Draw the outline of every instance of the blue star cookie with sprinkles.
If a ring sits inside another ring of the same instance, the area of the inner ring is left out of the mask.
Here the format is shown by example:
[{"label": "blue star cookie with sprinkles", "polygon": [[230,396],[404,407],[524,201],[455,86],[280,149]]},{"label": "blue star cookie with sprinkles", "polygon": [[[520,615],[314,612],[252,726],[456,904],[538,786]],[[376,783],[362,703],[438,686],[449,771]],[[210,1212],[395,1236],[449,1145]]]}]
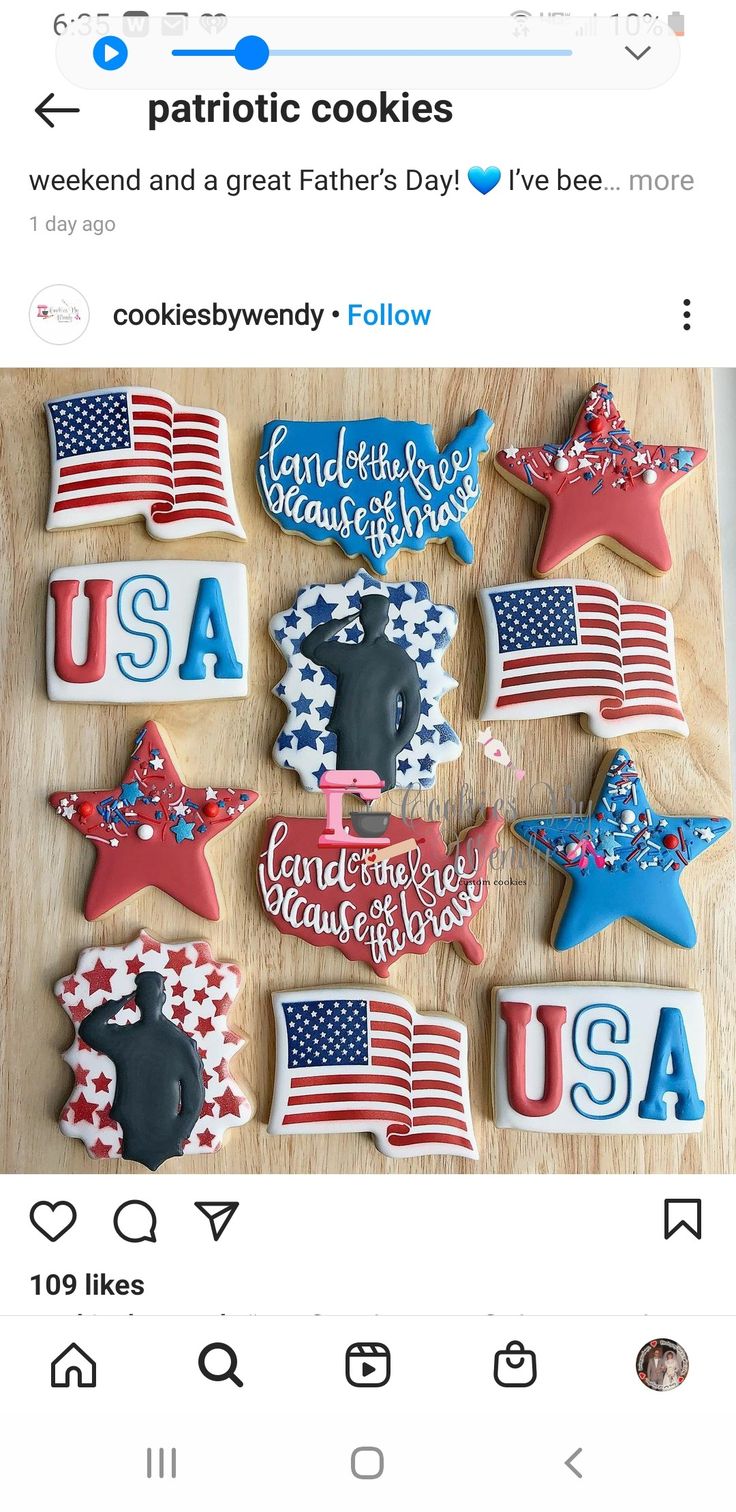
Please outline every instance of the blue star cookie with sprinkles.
[{"label": "blue star cookie with sprinkles", "polygon": [[708,452],[700,447],[637,441],[623,421],[608,385],[598,382],[585,398],[569,435],[561,442],[531,447],[510,445],[495,457],[496,469],[522,492],[545,506],[545,516],[532,569],[536,576],[546,576],[595,543],[601,542],[654,575],[664,574],[671,568],[671,553],[660,515],[663,497],[705,461]]},{"label": "blue star cookie with sprinkles", "polygon": [[459,757],[462,743],[443,715],[439,704],[443,694],[457,685],[443,670],[442,657],[458,626],[455,609],[433,603],[426,583],[412,581],[383,585],[362,568],[344,584],[314,584],[300,589],[292,607],[271,619],[270,631],[288,666],[274,691],[289,711],[272,753],[278,766],[296,771],[304,787],[315,792],[325,771],[370,771],[376,773],[385,789],[434,786],[437,764]]},{"label": "blue star cookie with sprinkles", "polygon": [[150,721],[138,732],[126,771],[117,787],[81,792],[55,792],[49,800],[56,813],[92,843],[97,854],[85,901],[84,916],[94,921],[148,887],[155,887],[195,913],[210,919],[219,919],[220,909],[216,884],[205,851],[208,843],[235,823],[257,799],[258,794],[241,786],[193,788],[184,784],[162,729]]},{"label": "blue star cookie with sprinkles", "polygon": [[548,816],[518,821],[512,827],[520,839],[566,876],[566,886],[553,926],[551,943],[557,950],[567,950],[596,935],[617,919],[626,919],[658,937],[683,948],[693,948],[697,939],[695,924],[680,885],[686,867],[727,833],[732,826],[728,818],[661,815],[651,806],[635,763],[627,751],[621,748],[606,759],[586,813],[569,816]]}]

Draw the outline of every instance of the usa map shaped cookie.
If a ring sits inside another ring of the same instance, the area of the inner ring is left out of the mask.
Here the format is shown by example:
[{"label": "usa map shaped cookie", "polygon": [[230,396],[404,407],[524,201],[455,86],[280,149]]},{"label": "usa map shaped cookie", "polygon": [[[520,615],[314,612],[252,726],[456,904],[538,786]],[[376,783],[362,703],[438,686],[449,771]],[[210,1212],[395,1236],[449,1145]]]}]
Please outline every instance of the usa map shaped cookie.
[{"label": "usa map shaped cookie", "polygon": [[178,405],[170,395],[154,389],[127,387],[96,390],[49,401],[46,405],[51,463],[51,491],[46,529],[75,528],[121,522],[143,517],[150,535],[161,541],[204,535],[225,535],[245,539],[232,486],[226,417],[216,411]]},{"label": "usa map shaped cookie", "polygon": [[93,947],[83,950],[73,973],[56,983],[55,996],[74,1027],[74,1041],[63,1057],[74,1074],[74,1087],[60,1114],[60,1129],[66,1136],[82,1140],[89,1154],[98,1159],[129,1159],[153,1170],[177,1156],[211,1154],[220,1148],[228,1130],[245,1124],[256,1110],[251,1092],[235,1081],[229,1063],[246,1041],[228,1026],[228,1014],[242,983],[239,967],[215,960],[206,941],[163,944],[144,931],[127,946]]},{"label": "usa map shaped cookie", "polygon": [[496,469],[526,495],[545,506],[545,515],[532,570],[540,577],[549,574],[592,545],[601,542],[654,575],[667,572],[671,566],[671,554],[661,517],[662,499],[704,462],[708,453],[700,447],[635,441],[621,418],[609,386],[600,382],[587,394],[570,433],[562,443],[531,447],[510,446],[496,454]]},{"label": "usa map shaped cookie", "polygon": [[409,1000],[394,993],[344,985],[335,987],[297,988],[272,994],[276,1026],[276,1068],[269,1134],[372,1133],[378,1150],[386,1156],[458,1155],[477,1160],[478,1152],[473,1131],[468,1083],[468,1035],[466,1026],[448,1014],[419,1014]]},{"label": "usa map shaped cookie", "polygon": [[348,557],[362,557],[378,573],[384,575],[392,558],[401,550],[421,551],[428,542],[443,539],[460,562],[471,563],[475,554],[463,526],[480,495],[479,460],[486,453],[493,420],[480,410],[440,453],[431,425],[383,418],[342,421],[273,420],[264,429],[257,471],[259,492],[266,511],[284,530],[295,532],[317,542],[335,541]]},{"label": "usa map shaped cookie", "polygon": [[230,828],[257,799],[258,794],[243,787],[188,787],[181,779],[166,735],[154,722],[149,722],[137,733],[128,765],[118,785],[91,791],[55,792],[49,800],[56,813],[93,844],[96,859],[83,910],[88,921],[97,919],[149,887],[155,887],[194,912],[213,920],[220,918],[220,903],[215,880],[205,850],[209,843]]},{"label": "usa map shaped cookie", "polygon": [[696,944],[696,929],[680,884],[686,868],[730,830],[730,821],[722,817],[675,817],[658,813],[648,799],[637,766],[626,750],[620,749],[604,758],[587,812],[565,816],[554,815],[516,821],[512,831],[565,877],[565,888],[553,926],[551,943],[558,950],[570,949],[597,934],[615,920],[624,919],[679,947],[690,948]]},{"label": "usa map shaped cookie", "polygon": [[381,585],[363,569],[343,584],[317,583],[300,590],[291,609],[272,617],[269,630],[287,663],[287,671],[273,690],[290,711],[272,752],[277,765],[296,772],[307,790],[317,791],[326,772],[371,770],[385,789],[433,786],[438,763],[456,759],[461,753],[461,741],[441,713],[440,698],[457,684],[442,668],[442,657],[458,626],[455,609],[433,603],[427,585],[419,581]]},{"label": "usa map shaped cookie", "polygon": [[46,626],[47,693],[51,701],[102,703],[184,702],[198,700],[244,697],[248,690],[248,608],[246,570],[241,563],[166,560],[64,567],[54,571],[49,579]]},{"label": "usa map shaped cookie", "polygon": [[601,1134],[689,1134],[701,1131],[705,1114],[706,1039],[703,1001],[699,992],[637,984],[583,983],[502,987],[494,992],[494,1119],[496,1126],[544,1133]]},{"label": "usa map shaped cookie", "polygon": [[626,600],[607,584],[589,581],[559,580],[554,583],[525,582],[484,589],[478,594],[486,637],[486,677],[481,720],[515,719],[519,720],[578,714],[589,733],[608,740],[639,731],[660,731],[686,737],[689,731],[680,702],[676,671],[674,627],[670,612],[654,604]]},{"label": "usa map shaped cookie", "polygon": [[325,820],[275,816],[267,824],[258,865],[258,888],[263,909],[282,934],[294,936],[318,947],[332,946],[352,961],[362,961],[381,977],[387,977],[391,964],[406,954],[424,955],[437,942],[454,943],[472,964],[482,964],[485,952],[469,925],[489,896],[487,874],[503,823],[496,811],[488,808],[483,819],[449,845],[444,842],[438,822],[415,820],[408,823],[387,813],[352,814],[344,828]]}]

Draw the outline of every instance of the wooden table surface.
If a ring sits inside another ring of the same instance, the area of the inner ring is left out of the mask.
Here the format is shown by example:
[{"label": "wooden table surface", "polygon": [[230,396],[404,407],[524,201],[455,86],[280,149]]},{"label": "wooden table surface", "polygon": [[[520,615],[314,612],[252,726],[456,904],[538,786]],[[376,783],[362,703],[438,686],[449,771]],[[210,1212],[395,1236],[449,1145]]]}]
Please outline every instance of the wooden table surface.
[{"label": "wooden table surface", "polygon": [[[216,954],[244,966],[244,985],[231,1017],[248,1039],[232,1068],[256,1092],[257,1113],[250,1125],[229,1134],[220,1154],[169,1162],[165,1172],[279,1172],[716,1173],[736,1170],[736,1013],[732,999],[735,953],[733,844],[724,840],[687,873],[685,886],[700,936],[694,951],[678,951],[622,920],[570,954],[557,954],[547,941],[562,882],[552,868],[535,867],[526,887],[495,887],[475,922],[487,959],[476,969],[446,945],[393,966],[387,986],[412,998],[418,1009],[453,1011],[469,1025],[472,1104],[481,1161],[432,1158],[393,1161],[379,1156],[369,1135],[270,1137],[266,1131],[275,1056],[270,989],[379,980],[334,951],[283,938],[262,913],[256,894],[256,859],[265,819],[274,812],[317,815],[322,805],[270,759],[284,710],[272,691],[284,664],[268,633],[268,621],[306,582],[344,580],[355,570],[336,545],[320,546],[280,532],[261,507],[253,478],[262,423],[281,414],[300,419],[384,415],[432,421],[441,446],[482,405],[495,418],[491,452],[482,460],[483,497],[468,521],[476,563],[462,568],[441,545],[393,559],[390,578],[425,578],[436,600],[456,605],[461,621],[444,663],[459,685],[442,703],[465,746],[460,761],[439,766],[436,788],[417,798],[420,813],[435,798],[451,835],[481,803],[501,799],[527,814],[525,794],[546,780],[586,800],[604,748],[571,717],[497,726],[526,780],[485,760],[476,741],[484,671],[483,633],[475,596],[478,587],[529,578],[542,511],[494,473],[492,452],[511,442],[562,439],[586,389],[605,378],[637,435],[708,446],[710,459],[663,507],[675,566],[657,580],[599,545],[560,573],[603,579],[624,594],[661,603],[674,613],[680,691],[692,732],[687,742],[661,733],[630,737],[652,800],[666,811],[731,813],[711,382],[707,371],[425,370],[269,370],[36,370],[3,374],[1,408],[8,503],[5,515],[3,721],[8,767],[4,788],[6,986],[0,1023],[0,1170],[38,1173],[147,1174],[127,1163],[95,1161],[55,1126],[71,1080],[60,1054],[70,1042],[70,1025],[51,993],[55,980],[73,969],[82,946],[129,942],[142,926],[165,941],[208,937]],[[708,1035],[707,1115],[703,1134],[686,1136],[548,1136],[495,1129],[491,1111],[491,989],[494,984],[617,980],[699,988],[704,993]],[[47,577],[55,566],[162,556],[246,561],[249,574],[251,629],[250,695],[243,701],[131,708],[49,703],[44,690],[44,621]],[[95,387],[133,383],[163,389],[183,403],[218,408],[228,417],[234,480],[247,542],[208,538],[162,545],[148,536],[144,523],[45,533],[49,462],[43,400]],[[80,912],[92,861],[91,848],[55,817],[46,800],[52,789],[101,787],[118,779],[134,732],[146,717],[162,719],[188,782],[239,780],[261,792],[261,802],[213,850],[224,903],[222,920],[209,925],[152,890],[93,925]],[[525,849],[507,833],[503,877]]]}]

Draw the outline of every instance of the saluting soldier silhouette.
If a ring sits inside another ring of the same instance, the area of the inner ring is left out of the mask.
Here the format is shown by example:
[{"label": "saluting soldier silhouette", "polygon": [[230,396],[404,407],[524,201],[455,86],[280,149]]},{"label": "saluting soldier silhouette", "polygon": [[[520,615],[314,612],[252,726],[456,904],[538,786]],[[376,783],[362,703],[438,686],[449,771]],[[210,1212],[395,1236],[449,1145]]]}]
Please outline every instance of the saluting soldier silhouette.
[{"label": "saluting soldier silhouette", "polygon": [[[334,673],[336,684],[333,707],[328,726],[337,738],[336,765],[338,770],[369,769],[377,773],[387,791],[395,786],[397,756],[411,741],[418,726],[420,714],[420,683],[416,663],[402,647],[388,639],[385,633],[389,612],[389,600],[385,595],[374,593],[363,596],[358,610],[345,617],[322,623],[306,635],[299,649],[306,658]],[[363,639],[358,642],[338,643],[333,637],[358,620],[363,628]]]},{"label": "saluting soldier silhouette", "polygon": [[[113,1061],[116,1077],[111,1113],[123,1129],[122,1155],[155,1170],[166,1160],[179,1155],[199,1116],[205,1094],[201,1059],[188,1035],[163,1015],[167,992],[163,974],[152,971],[137,974],[135,992],[96,1007],[80,1026],[81,1037],[88,1046],[105,1054]],[[110,1021],[133,997],[141,1018],[125,1026]]]}]

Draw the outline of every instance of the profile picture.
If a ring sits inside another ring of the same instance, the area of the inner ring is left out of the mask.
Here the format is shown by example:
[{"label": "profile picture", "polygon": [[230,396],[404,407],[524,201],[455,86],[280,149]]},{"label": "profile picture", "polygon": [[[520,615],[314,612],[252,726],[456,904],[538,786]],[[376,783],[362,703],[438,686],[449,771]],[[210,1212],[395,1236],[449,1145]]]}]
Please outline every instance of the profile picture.
[{"label": "profile picture", "polygon": [[680,1386],[688,1375],[689,1367],[688,1356],[682,1347],[674,1340],[663,1338],[649,1341],[639,1352],[636,1365],[637,1373],[643,1384],[653,1391],[670,1391]]}]

